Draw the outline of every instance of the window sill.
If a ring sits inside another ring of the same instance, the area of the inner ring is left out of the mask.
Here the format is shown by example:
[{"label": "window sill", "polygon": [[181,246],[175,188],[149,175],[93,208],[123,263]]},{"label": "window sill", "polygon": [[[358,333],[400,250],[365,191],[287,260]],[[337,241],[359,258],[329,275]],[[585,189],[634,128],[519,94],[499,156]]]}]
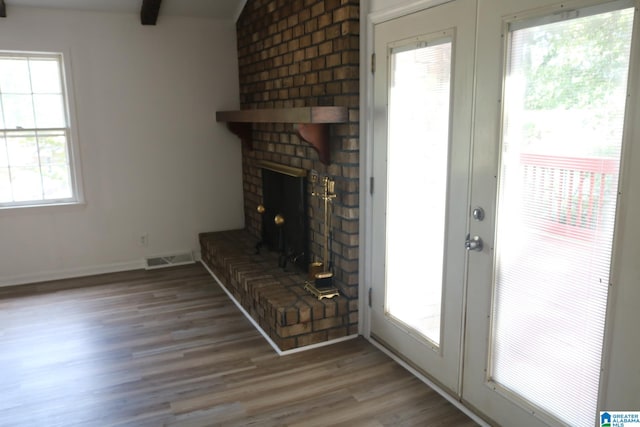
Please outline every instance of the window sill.
[{"label": "window sill", "polygon": [[70,209],[77,208],[84,208],[86,205],[86,201],[82,200],[78,201],[74,201],[39,204],[9,205],[0,205],[0,213],[21,212],[36,210],[43,212],[43,211],[52,210],[58,211],[66,208]]}]

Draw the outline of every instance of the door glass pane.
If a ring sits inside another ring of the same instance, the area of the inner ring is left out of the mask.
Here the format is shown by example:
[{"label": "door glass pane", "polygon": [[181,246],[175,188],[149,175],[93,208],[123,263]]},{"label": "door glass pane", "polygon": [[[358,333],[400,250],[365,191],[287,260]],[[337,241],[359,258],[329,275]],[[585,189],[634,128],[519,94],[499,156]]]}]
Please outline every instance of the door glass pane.
[{"label": "door glass pane", "polygon": [[385,306],[387,314],[405,324],[437,345],[440,341],[441,299],[443,280],[443,259],[445,236],[449,140],[449,115],[451,60],[451,38],[393,50],[391,59],[389,105],[387,221],[386,288]]},{"label": "door glass pane", "polygon": [[570,19],[558,21],[559,14],[543,23],[519,25],[518,29],[511,28],[506,81],[496,251],[496,275],[493,314],[492,380],[517,399],[522,399],[573,426],[594,426],[596,413],[613,235],[633,17],[633,8],[610,11],[592,8],[561,15]]}]

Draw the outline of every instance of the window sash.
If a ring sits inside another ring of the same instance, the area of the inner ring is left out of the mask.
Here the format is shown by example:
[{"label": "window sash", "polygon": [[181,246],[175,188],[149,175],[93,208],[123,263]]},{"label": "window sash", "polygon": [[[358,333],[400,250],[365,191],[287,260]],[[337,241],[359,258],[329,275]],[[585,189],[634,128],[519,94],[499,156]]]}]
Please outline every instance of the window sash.
[{"label": "window sash", "polygon": [[[69,107],[69,94],[67,89],[63,55],[58,53],[8,52],[0,52],[0,60],[26,61],[26,64],[8,64],[4,76],[0,76],[0,208],[5,208],[78,203],[80,199],[74,159]],[[6,102],[12,98],[16,100],[22,97],[22,111],[16,110],[10,111]]]}]

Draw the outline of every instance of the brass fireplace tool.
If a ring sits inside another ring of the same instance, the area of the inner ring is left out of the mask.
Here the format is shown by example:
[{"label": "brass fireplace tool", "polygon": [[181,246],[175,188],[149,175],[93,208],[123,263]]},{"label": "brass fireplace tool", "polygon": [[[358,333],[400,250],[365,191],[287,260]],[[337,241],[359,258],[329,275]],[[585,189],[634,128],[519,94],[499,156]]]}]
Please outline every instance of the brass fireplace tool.
[{"label": "brass fireplace tool", "polygon": [[[328,298],[332,298],[339,295],[339,290],[333,285],[333,274],[330,270],[329,245],[330,241],[331,215],[331,207],[336,196],[335,191],[335,182],[325,175],[322,181],[322,190],[320,193],[313,191],[312,196],[319,197],[324,203],[323,243],[323,257],[322,262],[312,262],[309,266],[309,280],[305,282],[305,289],[311,293],[319,299]],[[317,179],[317,175],[312,175],[312,182],[315,186]]]}]

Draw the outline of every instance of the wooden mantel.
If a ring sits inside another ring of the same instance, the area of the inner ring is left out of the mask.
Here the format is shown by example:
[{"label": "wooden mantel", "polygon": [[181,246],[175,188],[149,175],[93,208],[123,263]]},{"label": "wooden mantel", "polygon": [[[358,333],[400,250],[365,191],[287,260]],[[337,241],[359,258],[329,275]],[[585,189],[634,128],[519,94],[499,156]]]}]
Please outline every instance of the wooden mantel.
[{"label": "wooden mantel", "polygon": [[296,130],[300,138],[309,143],[318,153],[321,162],[328,165],[330,163],[329,124],[336,123],[344,123],[348,121],[348,112],[346,107],[326,106],[318,106],[314,107],[306,107],[225,111],[216,112],[216,121],[221,122],[226,122],[230,131],[237,135],[248,148],[252,149],[252,123],[291,123],[296,124]]}]

